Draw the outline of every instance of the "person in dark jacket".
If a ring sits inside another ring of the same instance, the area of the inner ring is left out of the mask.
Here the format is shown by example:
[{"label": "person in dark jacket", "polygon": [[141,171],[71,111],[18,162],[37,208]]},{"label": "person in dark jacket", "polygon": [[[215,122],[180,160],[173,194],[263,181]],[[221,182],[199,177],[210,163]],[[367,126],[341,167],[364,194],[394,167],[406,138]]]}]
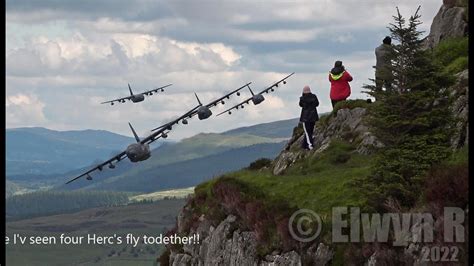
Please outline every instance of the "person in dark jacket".
[{"label": "person in dark jacket", "polygon": [[331,101],[333,109],[337,102],[345,100],[350,96],[351,92],[351,88],[349,84],[353,79],[349,72],[345,68],[342,64],[342,61],[336,61],[334,66],[331,70],[329,74],[329,80],[331,84],[330,95]]},{"label": "person in dark jacket", "polygon": [[317,96],[311,92],[310,87],[306,85],[303,89],[303,93],[299,101],[299,106],[302,107],[300,118],[300,123],[301,121],[303,126],[304,132],[304,136],[302,144],[302,148],[308,150],[313,150],[313,133],[315,124],[319,119],[317,108],[319,106],[319,102]]},{"label": "person in dark jacket", "polygon": [[391,68],[390,54],[392,50],[391,43],[391,39],[388,35],[383,39],[383,43],[375,49],[376,60],[375,73],[375,77],[376,89],[380,91],[384,85],[387,90],[391,89],[391,84],[393,80],[393,76]]}]

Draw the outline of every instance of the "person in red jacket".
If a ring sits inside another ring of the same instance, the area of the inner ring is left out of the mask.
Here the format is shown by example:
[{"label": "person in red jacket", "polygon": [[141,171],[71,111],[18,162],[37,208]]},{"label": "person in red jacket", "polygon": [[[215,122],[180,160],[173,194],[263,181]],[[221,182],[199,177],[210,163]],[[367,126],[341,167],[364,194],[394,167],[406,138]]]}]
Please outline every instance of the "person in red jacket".
[{"label": "person in red jacket", "polygon": [[331,84],[330,95],[331,101],[333,109],[337,102],[345,100],[349,97],[351,93],[351,89],[349,84],[353,79],[349,72],[345,70],[344,66],[342,65],[342,61],[336,61],[334,66],[331,70],[329,74],[329,80]]}]

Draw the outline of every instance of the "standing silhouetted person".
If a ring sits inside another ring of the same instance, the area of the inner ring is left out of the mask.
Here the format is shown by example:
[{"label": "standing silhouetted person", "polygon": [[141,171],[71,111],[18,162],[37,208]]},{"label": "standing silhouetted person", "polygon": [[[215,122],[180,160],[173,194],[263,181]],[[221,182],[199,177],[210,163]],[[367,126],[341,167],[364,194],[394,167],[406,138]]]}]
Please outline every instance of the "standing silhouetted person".
[{"label": "standing silhouetted person", "polygon": [[304,132],[304,136],[302,144],[302,148],[308,150],[313,150],[313,133],[315,124],[319,119],[317,108],[319,106],[319,102],[317,96],[311,92],[310,87],[306,85],[303,89],[303,93],[299,101],[299,105],[302,109],[300,117],[300,123],[301,121],[303,126]]},{"label": "standing silhouetted person", "polygon": [[344,69],[346,68],[342,65],[342,61],[336,61],[334,66],[331,70],[329,74],[329,80],[331,84],[330,95],[331,101],[333,109],[337,102],[345,100],[349,97],[351,93],[351,89],[349,84],[353,79],[349,72]]},{"label": "standing silhouetted person", "polygon": [[375,49],[376,60],[375,73],[375,82],[377,91],[382,89],[384,85],[386,89],[390,89],[393,77],[391,70],[390,54],[392,49],[391,44],[391,38],[388,36],[383,39],[383,43]]}]

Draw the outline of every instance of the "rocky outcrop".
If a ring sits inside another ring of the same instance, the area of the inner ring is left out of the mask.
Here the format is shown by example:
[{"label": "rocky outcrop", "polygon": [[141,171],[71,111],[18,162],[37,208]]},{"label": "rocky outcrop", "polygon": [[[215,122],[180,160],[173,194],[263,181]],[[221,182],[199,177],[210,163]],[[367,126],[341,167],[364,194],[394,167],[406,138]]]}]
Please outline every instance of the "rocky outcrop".
[{"label": "rocky outcrop", "polygon": [[259,258],[257,254],[257,239],[255,232],[242,230],[238,227],[239,223],[237,216],[229,215],[215,227],[203,216],[199,218],[199,224],[196,230],[192,229],[188,235],[199,234],[199,239],[204,239],[198,244],[184,244],[181,251],[171,251],[169,259],[169,265],[194,265],[198,266],[215,265],[221,265],[238,266],[242,265],[255,266],[277,266],[328,265],[334,255],[334,251],[328,246],[323,243],[315,243],[308,248],[301,254],[293,250],[288,252],[274,251],[267,255],[263,258]]},{"label": "rocky outcrop", "polygon": [[170,257],[170,265],[228,265],[232,266],[249,265],[263,266],[292,265],[302,265],[300,255],[294,251],[280,254],[276,253],[266,256],[264,260],[259,259],[256,252],[256,246],[257,240],[254,232],[248,231],[243,231],[237,228],[237,216],[230,215],[215,228],[202,217],[197,230],[190,233],[190,235],[198,233],[203,240],[200,244],[191,244],[183,245],[183,252],[176,252],[172,251]]},{"label": "rocky outcrop", "polygon": [[458,1],[443,1],[443,4],[437,14],[434,18],[430,29],[430,33],[424,41],[424,46],[431,49],[435,47],[440,41],[447,38],[458,37],[466,36],[468,29],[468,24],[465,19],[466,15],[466,9],[459,4]]},{"label": "rocky outcrop", "polygon": [[367,109],[361,107],[357,107],[352,109],[347,108],[339,109],[335,115],[331,114],[328,118],[321,120],[315,125],[314,136],[314,150],[309,152],[301,149],[301,143],[304,137],[303,132],[297,132],[292,137],[285,148],[274,161],[273,166],[273,173],[276,175],[282,174],[286,169],[298,160],[305,157],[320,153],[329,147],[331,140],[336,139],[342,139],[356,145],[356,152],[363,154],[370,154],[375,148],[383,146],[368,129],[365,120]]},{"label": "rocky outcrop", "polygon": [[458,149],[468,145],[468,131],[469,127],[468,122],[469,122],[468,115],[468,98],[469,89],[468,82],[468,76],[469,78],[468,70],[465,70],[455,76],[457,77],[456,83],[449,89],[452,91],[452,95],[455,100],[451,108],[453,114],[456,121],[455,127],[455,131],[451,139],[451,147],[454,149]]}]

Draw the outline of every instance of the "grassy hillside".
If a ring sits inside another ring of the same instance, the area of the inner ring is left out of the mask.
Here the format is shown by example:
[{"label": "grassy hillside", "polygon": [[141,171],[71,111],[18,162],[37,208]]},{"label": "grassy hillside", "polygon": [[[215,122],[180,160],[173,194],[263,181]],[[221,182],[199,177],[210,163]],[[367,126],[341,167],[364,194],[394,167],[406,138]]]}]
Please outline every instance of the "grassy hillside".
[{"label": "grassy hillside", "polygon": [[[355,153],[351,144],[341,141],[333,141],[327,150],[323,152],[299,161],[293,165],[282,175],[276,176],[266,167],[256,170],[247,169],[227,174],[196,186],[194,199],[189,204],[193,209],[193,214],[188,216],[187,226],[195,226],[196,222],[192,217],[199,217],[203,213],[209,219],[217,224],[230,213],[237,215],[242,223],[240,227],[246,230],[252,230],[263,237],[258,244],[258,254],[263,255],[276,249],[282,249],[287,250],[298,249],[299,244],[289,236],[287,231],[281,229],[282,224],[287,225],[289,216],[297,210],[302,209],[309,209],[314,211],[322,218],[323,228],[319,240],[331,244],[331,209],[338,206],[347,207],[355,206],[360,207],[362,211],[372,211],[365,195],[359,192],[361,178],[367,176],[374,165],[374,155],[362,155]],[[428,174],[427,184],[425,190],[428,196],[432,198],[427,200],[426,195],[420,195],[418,209],[432,206],[433,202],[439,202],[444,205],[453,200],[457,203],[448,206],[458,206],[458,202],[466,202],[468,196],[454,191],[460,191],[465,181],[448,178],[454,169],[467,169],[468,153],[466,148],[455,153],[447,160],[446,165],[443,169],[448,169],[444,176],[439,177],[435,174]],[[333,246],[336,252],[334,265],[344,265],[343,261],[347,261],[345,250],[353,251],[354,247],[342,244]],[[468,178],[464,175],[459,175],[459,179]],[[358,254],[358,259],[367,259]]]},{"label": "grassy hillside", "polygon": [[[321,153],[314,156],[298,162],[287,170],[284,175],[274,176],[269,168],[265,168],[258,170],[250,170],[246,169],[228,174],[221,178],[228,178],[235,179],[261,192],[268,201],[279,200],[285,201],[291,206],[311,209],[323,215],[329,214],[332,206],[345,205],[343,206],[360,205],[364,204],[364,199],[352,189],[352,182],[358,178],[368,174],[371,166],[371,156],[367,156],[354,153],[354,148],[348,143],[340,141],[333,141],[328,149]],[[221,179],[217,178],[205,183],[201,184],[196,187],[196,194],[204,193],[210,196],[213,185]]]}]

